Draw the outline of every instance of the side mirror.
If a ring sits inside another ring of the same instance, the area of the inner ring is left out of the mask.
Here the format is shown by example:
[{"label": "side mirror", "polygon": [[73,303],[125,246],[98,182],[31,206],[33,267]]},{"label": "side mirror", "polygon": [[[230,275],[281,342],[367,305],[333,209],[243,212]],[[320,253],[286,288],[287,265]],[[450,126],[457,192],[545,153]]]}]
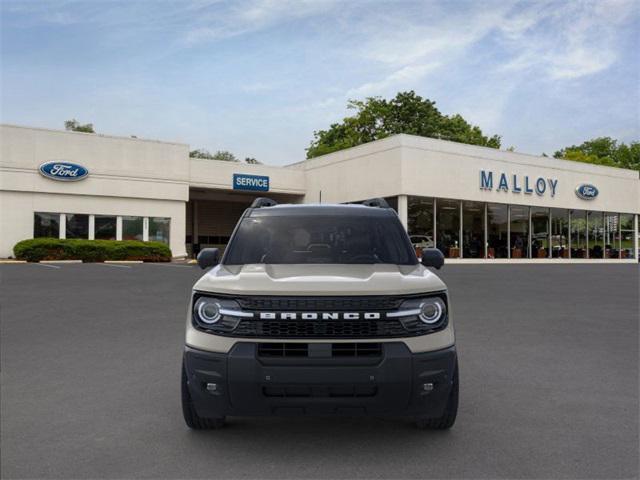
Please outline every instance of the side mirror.
[{"label": "side mirror", "polygon": [[443,253],[439,249],[433,248],[425,248],[422,252],[421,262],[423,266],[427,267],[431,267],[439,269],[444,265],[445,261]]},{"label": "side mirror", "polygon": [[215,266],[219,263],[219,248],[204,248],[198,253],[197,258],[197,262],[201,269],[204,269]]}]

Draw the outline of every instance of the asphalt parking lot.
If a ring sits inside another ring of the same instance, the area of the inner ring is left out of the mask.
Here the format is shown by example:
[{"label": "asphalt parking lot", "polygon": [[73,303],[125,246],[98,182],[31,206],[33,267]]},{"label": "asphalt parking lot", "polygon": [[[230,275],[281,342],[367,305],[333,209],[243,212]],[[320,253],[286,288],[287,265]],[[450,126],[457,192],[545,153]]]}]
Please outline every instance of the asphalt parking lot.
[{"label": "asphalt parking lot", "polygon": [[404,421],[370,418],[233,418],[222,431],[194,432],[185,428],[180,411],[179,379],[185,310],[190,287],[202,272],[195,267],[180,265],[63,265],[59,267],[34,265],[0,265],[1,455],[1,478],[573,478],[638,478],[639,272],[638,265],[446,266],[441,272],[452,293],[460,356],[461,402],[457,423],[450,432],[422,432]]}]

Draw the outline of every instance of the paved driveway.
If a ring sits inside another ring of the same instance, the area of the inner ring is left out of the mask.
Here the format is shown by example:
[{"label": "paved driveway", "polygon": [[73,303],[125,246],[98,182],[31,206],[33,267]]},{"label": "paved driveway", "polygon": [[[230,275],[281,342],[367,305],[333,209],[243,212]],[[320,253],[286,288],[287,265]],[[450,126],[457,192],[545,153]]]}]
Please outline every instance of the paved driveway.
[{"label": "paved driveway", "polygon": [[446,266],[442,273],[453,296],[461,366],[461,405],[457,423],[450,432],[422,432],[407,423],[384,419],[234,418],[222,431],[192,432],[183,425],[179,399],[179,377],[184,318],[189,288],[201,272],[194,267],[173,265],[108,266],[104,265],[63,265],[60,269],[38,265],[0,265],[1,287],[1,473],[3,478],[130,478],[134,477],[175,478],[327,478],[331,477],[392,478],[633,478],[638,476],[638,318],[639,270],[637,265]]}]

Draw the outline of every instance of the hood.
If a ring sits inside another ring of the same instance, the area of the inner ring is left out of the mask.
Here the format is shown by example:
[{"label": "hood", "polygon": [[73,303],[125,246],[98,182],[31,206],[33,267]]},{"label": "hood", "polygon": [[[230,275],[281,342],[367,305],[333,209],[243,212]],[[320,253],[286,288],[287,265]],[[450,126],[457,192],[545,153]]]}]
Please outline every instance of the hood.
[{"label": "hood", "polygon": [[312,295],[316,296],[383,295],[395,295],[432,292],[446,290],[446,285],[433,273],[422,265],[413,265],[405,266],[376,264],[371,265],[319,264],[289,265],[249,264],[240,266],[231,266],[219,265],[207,272],[194,286],[195,290],[217,293],[241,295]]}]

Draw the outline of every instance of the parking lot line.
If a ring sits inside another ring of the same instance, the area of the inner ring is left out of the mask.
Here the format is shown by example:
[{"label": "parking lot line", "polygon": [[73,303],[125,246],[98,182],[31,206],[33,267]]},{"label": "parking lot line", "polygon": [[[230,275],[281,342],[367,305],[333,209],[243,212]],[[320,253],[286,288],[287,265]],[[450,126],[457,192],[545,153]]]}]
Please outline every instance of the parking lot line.
[{"label": "parking lot line", "polygon": [[95,263],[98,265],[106,266],[110,267],[121,268],[126,268],[130,269],[132,267],[128,265],[123,265],[107,263]]},{"label": "parking lot line", "polygon": [[49,264],[41,263],[34,263],[34,265],[35,265],[48,268],[60,269],[61,267],[61,266]]}]

